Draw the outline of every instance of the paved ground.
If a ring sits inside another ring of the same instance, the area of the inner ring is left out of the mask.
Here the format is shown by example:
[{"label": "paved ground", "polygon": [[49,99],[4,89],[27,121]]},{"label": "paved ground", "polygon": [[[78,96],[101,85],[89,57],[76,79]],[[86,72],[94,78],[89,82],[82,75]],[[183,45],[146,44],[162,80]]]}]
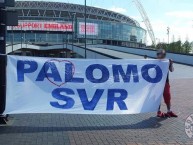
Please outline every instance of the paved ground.
[{"label": "paved ground", "polygon": [[[136,144],[140,145],[145,144],[193,144],[193,139],[188,138],[185,132],[185,121],[188,116],[193,113],[193,67],[184,66],[184,65],[175,64],[176,68],[175,73],[171,74],[171,86],[173,97],[172,99],[173,109],[179,116],[178,118],[174,118],[162,119],[155,117],[155,113],[135,115],[87,115],[62,115],[50,114],[28,115],[13,115],[9,122],[9,125],[5,126],[0,126],[0,145],[71,145],[105,145],[103,144],[112,145],[129,145]],[[162,102],[162,108],[165,112],[165,106]]]}]

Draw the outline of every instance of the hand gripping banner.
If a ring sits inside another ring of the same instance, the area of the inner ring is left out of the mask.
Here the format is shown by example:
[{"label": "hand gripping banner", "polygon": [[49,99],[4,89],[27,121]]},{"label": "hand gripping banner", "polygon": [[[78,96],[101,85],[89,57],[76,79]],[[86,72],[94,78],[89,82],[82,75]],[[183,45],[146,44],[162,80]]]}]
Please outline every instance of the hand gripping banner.
[{"label": "hand gripping banner", "polygon": [[16,56],[8,56],[7,73],[7,85],[6,108],[4,114],[36,113],[59,113],[82,114],[133,114],[157,111],[158,107],[160,104],[167,76],[169,63],[168,60],[139,60],[125,59],[121,60],[105,59],[73,59],[59,58],[61,59],[51,58],[25,57]]}]

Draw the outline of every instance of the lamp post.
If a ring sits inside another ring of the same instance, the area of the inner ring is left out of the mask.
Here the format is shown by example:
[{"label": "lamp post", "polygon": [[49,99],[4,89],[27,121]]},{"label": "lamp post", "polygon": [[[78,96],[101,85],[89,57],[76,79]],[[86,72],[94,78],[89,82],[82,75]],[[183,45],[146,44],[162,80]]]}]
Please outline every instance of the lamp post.
[{"label": "lamp post", "polygon": [[26,30],[24,30],[24,34],[23,41],[25,45],[27,43],[26,39],[27,41],[26,36]]},{"label": "lamp post", "polygon": [[169,43],[169,39],[170,33],[170,29],[171,28],[167,27],[167,31],[168,39],[168,45]]},{"label": "lamp post", "polygon": [[[64,55],[65,50],[64,43],[64,31],[62,35],[63,48],[63,53]],[[64,57],[65,56],[63,56],[63,57]]]},{"label": "lamp post", "polygon": [[73,48],[74,50],[74,45],[73,47],[74,43],[74,31],[75,33],[74,25],[74,21],[76,14],[77,13],[72,13],[72,17],[71,15],[72,19],[72,51],[74,51]]},{"label": "lamp post", "polygon": [[12,32],[12,38],[11,42],[12,46],[12,52],[13,54],[13,49],[14,37],[13,30],[13,26],[11,26]]},{"label": "lamp post", "polygon": [[68,39],[67,32],[67,26],[66,28],[66,32],[65,30],[66,36],[66,50],[67,48],[67,43]]},{"label": "lamp post", "polygon": [[86,13],[87,1],[85,0],[85,60],[87,57],[87,44],[86,39],[87,41],[87,37],[86,34],[87,36],[86,27],[87,29],[86,22]]},{"label": "lamp post", "polygon": [[21,50],[22,48],[23,37],[22,34],[23,36],[22,31],[22,24],[21,26]]}]

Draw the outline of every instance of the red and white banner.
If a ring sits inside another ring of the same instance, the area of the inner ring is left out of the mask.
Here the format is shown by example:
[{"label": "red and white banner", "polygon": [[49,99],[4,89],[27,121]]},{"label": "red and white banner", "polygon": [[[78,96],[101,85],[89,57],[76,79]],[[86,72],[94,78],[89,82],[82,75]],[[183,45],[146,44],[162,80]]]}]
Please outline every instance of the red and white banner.
[{"label": "red and white banner", "polygon": [[[36,21],[20,21],[18,26],[14,26],[13,29],[14,30],[30,30],[34,31],[32,30],[39,31],[73,31],[73,27],[71,23],[57,22],[49,22],[41,21],[43,22],[39,21],[38,22]],[[9,26],[8,25],[7,30],[12,30],[12,28],[13,27]]]},{"label": "red and white banner", "polygon": [[[87,35],[98,35],[98,24],[92,23],[87,23],[86,25],[86,29]],[[81,22],[79,24],[79,34],[81,35],[85,35],[85,23]]]}]

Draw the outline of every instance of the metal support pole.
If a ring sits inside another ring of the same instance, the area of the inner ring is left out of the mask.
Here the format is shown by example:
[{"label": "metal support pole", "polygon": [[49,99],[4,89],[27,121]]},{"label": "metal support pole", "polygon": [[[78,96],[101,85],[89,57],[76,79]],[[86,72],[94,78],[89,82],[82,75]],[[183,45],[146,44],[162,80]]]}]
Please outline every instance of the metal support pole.
[{"label": "metal support pole", "polygon": [[13,49],[14,37],[13,30],[13,26],[11,27],[12,29],[12,41],[11,39],[12,43],[11,41],[12,47],[12,52],[13,54]]},{"label": "metal support pole", "polygon": [[6,51],[6,27],[5,23],[6,17],[5,12],[5,8],[1,8],[0,11],[0,67],[1,65],[0,73],[0,124],[6,124],[5,116],[2,116],[1,113],[2,115],[5,109],[6,95],[6,55],[5,57]]},{"label": "metal support pole", "polygon": [[167,28],[168,40],[168,46],[170,42],[169,40],[170,32],[170,28],[168,26]]},{"label": "metal support pole", "polygon": [[26,36],[26,31],[24,31],[24,44],[26,44],[27,47],[27,44],[25,43],[27,43],[26,39],[27,41]]},{"label": "metal support pole", "polygon": [[21,50],[22,48],[22,43],[23,39],[22,41],[23,37],[22,34],[23,36],[22,31],[22,24],[21,26]]},{"label": "metal support pole", "polygon": [[65,54],[64,42],[64,31],[62,35],[63,48],[63,57],[65,57],[64,52]]},{"label": "metal support pole", "polygon": [[66,28],[66,33],[65,31],[66,35],[66,50],[67,48],[67,38],[68,40],[67,35],[67,26]]},{"label": "metal support pole", "polygon": [[76,13],[73,13],[72,16],[72,52],[74,55],[74,38],[75,28],[74,19],[76,23],[75,16],[76,18]]},{"label": "metal support pole", "polygon": [[[73,23],[74,17],[72,15],[72,52],[74,47],[73,45],[75,44],[73,44],[74,38],[74,21]],[[74,15],[74,14],[73,13],[73,15]]]},{"label": "metal support pole", "polygon": [[86,27],[87,29],[86,22],[87,24],[86,19],[86,10],[87,4],[86,0],[85,1],[85,60],[87,57],[87,38],[86,34],[87,36]]}]

